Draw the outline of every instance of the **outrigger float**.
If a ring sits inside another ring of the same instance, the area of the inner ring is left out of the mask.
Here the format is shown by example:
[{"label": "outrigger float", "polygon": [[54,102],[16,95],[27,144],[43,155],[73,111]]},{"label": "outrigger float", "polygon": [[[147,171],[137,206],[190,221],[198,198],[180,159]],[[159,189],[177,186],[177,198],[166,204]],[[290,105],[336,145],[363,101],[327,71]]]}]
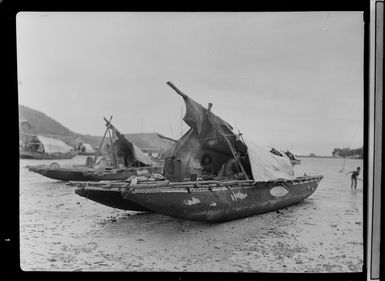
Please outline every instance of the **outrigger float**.
[{"label": "outrigger float", "polygon": [[[163,173],[166,179],[161,181],[134,178],[123,182],[92,183],[88,182],[73,182],[69,184],[77,186],[76,193],[108,206],[129,210],[138,210],[138,206],[146,211],[151,211],[182,219],[206,222],[220,222],[232,220],[273,211],[293,205],[307,198],[314,193],[323,176],[314,176],[294,177],[294,170],[289,158],[275,155],[243,137],[241,133],[235,134],[229,124],[211,112],[212,103],[206,109],[175,87],[171,82],[166,82],[184,99],[186,106],[186,113],[183,120],[191,127],[175,144],[171,155],[165,159]],[[203,163],[206,158],[210,160]]]},{"label": "outrigger float", "polygon": [[128,199],[125,199],[122,195],[122,193],[125,189],[129,183],[125,182],[93,182],[91,183],[87,182],[83,182],[69,181],[68,185],[72,186],[76,186],[75,193],[78,195],[101,204],[114,208],[128,211],[151,212],[151,210],[140,205]]},{"label": "outrigger float", "polygon": [[[118,180],[125,180],[132,176],[138,176],[145,174],[158,173],[162,171],[162,164],[154,161],[147,155],[144,154],[135,144],[130,142],[110,123],[111,119],[109,121],[105,118],[107,128],[99,148],[100,153],[107,131],[110,137],[110,144],[107,144],[113,148],[106,152],[107,156],[113,159],[111,166],[104,166],[98,167],[97,163],[98,155],[93,158],[88,156],[86,165],[78,165],[68,168],[62,167],[55,162],[48,165],[26,166],[31,171],[37,173],[49,178],[64,181],[98,181],[109,180],[113,181]],[[118,165],[118,158],[121,159],[121,163],[120,168]]]}]

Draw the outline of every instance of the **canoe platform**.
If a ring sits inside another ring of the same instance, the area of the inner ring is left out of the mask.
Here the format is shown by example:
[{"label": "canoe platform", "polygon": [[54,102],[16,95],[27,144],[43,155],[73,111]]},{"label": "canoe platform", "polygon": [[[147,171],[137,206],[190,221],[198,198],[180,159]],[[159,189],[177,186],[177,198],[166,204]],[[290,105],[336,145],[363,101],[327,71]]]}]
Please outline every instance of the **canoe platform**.
[{"label": "canoe platform", "polygon": [[232,220],[273,211],[293,205],[309,197],[316,189],[323,176],[316,176],[314,177],[300,177],[293,180],[278,180],[255,183],[251,180],[228,181],[214,182],[179,182],[169,183],[162,186],[158,184],[135,185],[131,185],[123,191],[123,197],[155,212],[178,218],[197,221],[212,222],[219,222]]},{"label": "canoe platform", "polygon": [[144,181],[132,182],[128,181],[84,182],[70,182],[69,185],[77,186],[76,193],[92,200],[111,207],[127,210],[140,210],[151,211],[182,219],[206,222],[223,222],[273,211],[293,205],[309,197],[316,189],[323,176],[307,176],[296,178],[292,180],[280,179],[261,182],[250,180],[215,181],[194,181],[172,182],[166,180],[160,181]]}]

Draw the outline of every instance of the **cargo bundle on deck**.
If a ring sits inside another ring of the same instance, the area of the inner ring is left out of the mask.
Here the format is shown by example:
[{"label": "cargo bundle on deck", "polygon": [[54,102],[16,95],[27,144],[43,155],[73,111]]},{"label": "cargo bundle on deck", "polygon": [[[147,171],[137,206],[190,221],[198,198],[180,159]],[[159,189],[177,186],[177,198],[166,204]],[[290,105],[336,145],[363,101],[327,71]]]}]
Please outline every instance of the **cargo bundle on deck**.
[{"label": "cargo bundle on deck", "polygon": [[[171,87],[183,98],[186,106],[186,113],[183,120],[191,127],[175,144],[171,153],[165,160],[163,171],[164,179],[154,179],[150,177],[132,178],[122,182],[108,182],[103,184],[73,182],[69,184],[77,186],[76,193],[98,192],[100,203],[110,206],[128,210],[138,210],[138,206],[146,211],[149,210],[178,218],[198,221],[215,222],[231,220],[277,210],[297,203],[309,197],[317,188],[322,176],[315,176],[295,177],[293,167],[289,157],[276,155],[272,153],[239,134],[234,133],[230,125],[212,112],[212,103],[206,109],[175,87],[172,83],[168,82]],[[115,202],[101,198],[106,194],[113,192]],[[127,200],[126,204],[122,203]]]}]

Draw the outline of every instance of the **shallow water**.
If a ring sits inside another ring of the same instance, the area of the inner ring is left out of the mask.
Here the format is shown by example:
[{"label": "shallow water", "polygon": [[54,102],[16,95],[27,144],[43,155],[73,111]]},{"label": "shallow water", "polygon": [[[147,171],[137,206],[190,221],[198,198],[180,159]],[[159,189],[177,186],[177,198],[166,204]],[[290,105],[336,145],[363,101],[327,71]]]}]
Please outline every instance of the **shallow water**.
[{"label": "shallow water", "polygon": [[[69,160],[20,160],[20,263],[22,270],[63,271],[205,271],[224,272],[362,272],[363,259],[362,198],[362,181],[358,181],[357,190],[350,190],[350,176],[339,172],[343,164],[343,159],[319,158],[301,158],[302,164],[295,166],[296,175],[323,175],[324,177],[315,193],[303,202],[281,210],[238,220],[217,224],[201,223],[181,220],[158,214],[147,214],[123,211],[104,206],[76,195],[73,187],[28,171],[24,166],[56,162],[63,166],[85,163],[86,156],[78,156]],[[363,166],[362,160],[348,159],[345,164],[346,172]]]}]

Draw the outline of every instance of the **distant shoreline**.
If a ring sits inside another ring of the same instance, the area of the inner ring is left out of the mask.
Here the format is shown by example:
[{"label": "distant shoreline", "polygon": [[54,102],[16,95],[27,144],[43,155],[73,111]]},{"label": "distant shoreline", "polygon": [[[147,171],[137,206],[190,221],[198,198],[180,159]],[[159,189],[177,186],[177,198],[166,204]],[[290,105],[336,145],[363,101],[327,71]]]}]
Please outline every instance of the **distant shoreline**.
[{"label": "distant shoreline", "polygon": [[[345,159],[344,157],[340,157],[326,156],[321,156],[315,155],[317,156],[313,156],[305,155],[307,156],[301,155],[296,155],[296,157],[305,158],[326,158],[341,159]],[[354,159],[361,160],[364,158],[345,158],[348,159]]]}]

